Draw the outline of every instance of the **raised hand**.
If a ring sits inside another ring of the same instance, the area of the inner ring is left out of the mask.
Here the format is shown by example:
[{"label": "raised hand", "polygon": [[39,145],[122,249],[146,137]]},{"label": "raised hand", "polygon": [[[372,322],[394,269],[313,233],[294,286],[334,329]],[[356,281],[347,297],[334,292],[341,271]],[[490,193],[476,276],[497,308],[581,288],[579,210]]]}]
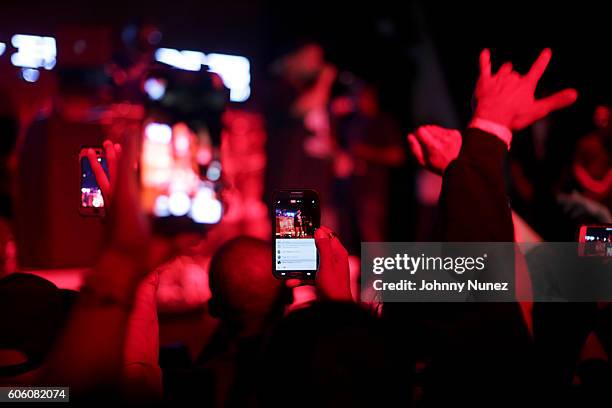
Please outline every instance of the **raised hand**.
[{"label": "raised hand", "polygon": [[549,48],[543,50],[526,75],[521,75],[512,69],[512,64],[508,62],[502,65],[496,74],[491,73],[490,53],[488,49],[483,50],[480,56],[480,75],[475,90],[476,107],[474,118],[484,119],[506,127],[511,130],[520,130],[545,117],[551,112],[568,106],[574,103],[577,97],[577,90],[569,88],[544,98],[536,100],[534,94],[539,81],[547,67],[552,54]]},{"label": "raised hand", "polygon": [[461,134],[458,130],[445,128],[435,125],[425,125],[418,128],[412,133],[407,136],[408,142],[411,150],[420,165],[430,171],[437,174],[442,175],[450,162],[458,156],[462,143]]},{"label": "raised hand", "polygon": [[335,301],[352,301],[352,297],[350,289],[350,276],[348,252],[344,247],[333,231],[325,226],[321,226],[315,233],[315,243],[319,252],[320,259],[316,282],[316,286],[322,298]]},{"label": "raised hand", "polygon": [[315,242],[319,255],[319,267],[315,281],[306,281],[294,279],[290,279],[286,281],[286,285],[291,288],[306,284],[315,285],[320,300],[353,302],[353,299],[350,288],[350,274],[348,253],[333,231],[329,227],[321,226],[315,232]]},{"label": "raised hand", "polygon": [[97,160],[96,152],[92,149],[87,150],[87,156],[90,163],[90,166],[102,193],[106,206],[110,205],[112,199],[113,185],[116,179],[117,173],[117,167],[121,154],[122,149],[120,144],[114,143],[106,139],[103,144],[105,152],[105,156],[109,172],[108,177],[99,161]]},{"label": "raised hand", "polygon": [[126,139],[121,160],[117,160],[113,167],[109,166],[109,172],[113,181],[113,173],[110,169],[114,167],[115,178],[111,188],[113,200],[108,212],[107,251],[125,257],[136,274],[147,274],[164,261],[170,256],[171,241],[152,235],[150,223],[142,209],[139,196],[136,166],[138,159],[138,147],[137,138],[132,136]]}]

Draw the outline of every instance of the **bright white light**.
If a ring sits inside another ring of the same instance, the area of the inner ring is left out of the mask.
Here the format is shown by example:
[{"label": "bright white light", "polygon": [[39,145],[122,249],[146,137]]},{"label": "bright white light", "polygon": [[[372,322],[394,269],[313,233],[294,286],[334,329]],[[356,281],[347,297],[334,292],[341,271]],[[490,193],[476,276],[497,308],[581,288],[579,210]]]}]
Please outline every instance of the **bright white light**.
[{"label": "bright white light", "polygon": [[50,71],[55,66],[57,53],[56,46],[56,40],[52,37],[43,37],[30,35],[16,34],[11,39],[12,44],[18,51],[11,56],[11,61],[14,66],[29,68],[44,68]]},{"label": "bright white light", "polygon": [[148,139],[152,142],[162,144],[170,144],[172,137],[172,130],[170,126],[166,124],[154,123],[149,123],[145,129],[145,133]]},{"label": "bright white light", "polygon": [[164,82],[158,79],[154,78],[150,78],[145,81],[144,86],[145,91],[152,100],[157,100],[161,99],[164,95],[166,90],[166,86]]},{"label": "bright white light", "polygon": [[209,71],[219,74],[223,80],[226,87],[230,89],[230,100],[234,102],[244,102],[249,98],[251,90],[250,85],[251,76],[250,75],[250,63],[247,58],[240,56],[220,54],[211,53],[205,56],[205,62],[209,67]]},{"label": "bright white light", "polygon": [[184,192],[172,192],[169,198],[168,207],[171,214],[175,216],[181,216],[185,215],[189,212],[191,205],[191,201],[188,195]]},{"label": "bright white light", "polygon": [[204,188],[198,192],[193,202],[191,210],[191,217],[196,223],[213,224],[217,223],[221,220],[222,214],[222,205],[220,201],[215,198],[212,191],[208,188]]},{"label": "bright white light", "polygon": [[209,71],[219,74],[225,85],[230,91],[230,100],[233,102],[245,102],[250,96],[251,91],[250,84],[251,79],[250,70],[250,63],[248,59],[242,56],[212,53],[206,55],[202,52],[185,50],[181,51],[169,48],[159,48],[155,54],[155,60],[175,67],[181,69],[192,71],[200,71],[202,64],[208,65]]},{"label": "bright white light", "polygon": [[221,164],[217,161],[213,161],[210,165],[207,170],[206,175],[207,178],[212,181],[218,181],[221,175]]},{"label": "bright white light", "polygon": [[188,134],[181,132],[177,132],[175,136],[174,143],[174,147],[178,156],[186,156],[189,152],[190,142]]},{"label": "bright white light", "polygon": [[155,54],[155,60],[184,70],[195,71],[200,71],[205,55],[201,52],[184,50],[186,51],[181,51],[169,48],[159,48]]},{"label": "bright white light", "polygon": [[6,48],[6,44],[1,42],[0,43],[0,56],[3,55],[4,52]]},{"label": "bright white light", "polygon": [[38,70],[29,68],[26,68],[22,69],[22,76],[24,80],[31,83],[36,82],[39,78],[40,74]]},{"label": "bright white light", "polygon": [[104,205],[104,203],[103,198],[101,194],[97,195],[95,195],[92,200],[92,203],[93,207],[98,208],[103,207]]},{"label": "bright white light", "polygon": [[156,216],[161,217],[165,217],[170,215],[169,206],[169,200],[168,196],[164,195],[159,195],[161,196],[158,196],[155,202],[153,211]]}]

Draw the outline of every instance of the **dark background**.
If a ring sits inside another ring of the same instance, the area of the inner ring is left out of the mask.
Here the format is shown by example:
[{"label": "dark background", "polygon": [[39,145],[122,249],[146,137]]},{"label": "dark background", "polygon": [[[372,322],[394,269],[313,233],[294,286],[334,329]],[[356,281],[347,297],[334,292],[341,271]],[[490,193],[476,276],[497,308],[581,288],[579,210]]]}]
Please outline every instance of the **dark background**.
[{"label": "dark background", "polygon": [[[206,2],[190,0],[162,1],[130,1],[108,0],[100,2],[31,0],[27,2],[15,0],[4,0],[0,6],[0,41],[6,42],[13,33],[52,34],[61,24],[108,25],[119,27],[128,21],[143,20],[158,23],[163,33],[162,45],[179,48],[232,53],[248,56],[252,60],[255,80],[263,74],[269,61],[302,39],[314,39],[322,42],[330,59],[341,68],[349,69],[384,86],[387,106],[399,113],[411,112],[405,93],[410,91],[420,45],[427,41],[432,45],[460,119],[464,121],[469,113],[469,99],[475,78],[477,55],[482,47],[492,47],[495,62],[510,58],[524,70],[542,47],[551,46],[554,52],[552,63],[543,83],[544,89],[567,85],[578,87],[584,104],[609,99],[612,67],[609,61],[610,15],[601,2],[583,1],[570,3],[525,1],[497,2],[450,2],[438,0],[378,1],[365,3],[315,0],[294,2],[252,0]],[[261,91],[255,82],[253,102]],[[0,64],[7,64],[4,54]]]},{"label": "dark background", "polygon": [[[304,41],[315,40],[326,49],[327,58],[342,70],[350,71],[379,87],[384,107],[401,123],[404,133],[421,124],[434,123],[451,127],[464,127],[471,116],[470,100],[477,73],[478,54],[483,47],[491,47],[495,67],[510,58],[520,72],[525,72],[543,47],[553,48],[553,59],[538,91],[544,94],[570,86],[578,88],[579,99],[574,107],[552,115],[555,123],[552,138],[558,147],[559,164],[570,156],[576,139],[588,129],[594,104],[611,102],[610,14],[600,2],[582,1],[573,3],[524,1],[498,2],[451,2],[438,0],[378,1],[364,3],[314,0],[293,2],[252,0],[206,2],[193,0],[145,1],[108,0],[100,2],[71,1],[5,0],[0,6],[0,41],[8,43],[13,34],[55,35],[63,26],[72,25],[83,27],[109,27],[114,31],[117,43],[121,27],[130,22],[150,22],[157,24],[163,35],[161,46],[173,48],[242,55],[248,57],[252,65],[252,97],[241,107],[261,112],[270,62]],[[395,176],[397,192],[391,202],[391,240],[411,240],[415,222],[413,173],[416,166],[410,162]],[[22,104],[34,106],[38,96],[53,93],[53,81],[47,80],[55,71],[41,71],[41,79],[35,84],[27,84],[20,78],[19,71],[10,65],[10,52],[0,56],[0,88],[9,88]],[[47,156],[55,148],[50,144]],[[58,62],[62,60],[60,44]]]}]

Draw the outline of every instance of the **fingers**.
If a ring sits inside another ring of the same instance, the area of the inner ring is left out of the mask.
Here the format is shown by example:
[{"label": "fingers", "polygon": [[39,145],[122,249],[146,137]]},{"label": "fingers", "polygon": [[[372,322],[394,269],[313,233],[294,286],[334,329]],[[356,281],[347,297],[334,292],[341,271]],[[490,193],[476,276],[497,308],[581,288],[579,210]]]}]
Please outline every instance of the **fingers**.
[{"label": "fingers", "polygon": [[536,111],[538,114],[539,118],[545,117],[547,115],[552,112],[569,106],[573,104],[577,100],[578,95],[576,90],[570,88],[556,93],[540,100],[536,101]]},{"label": "fingers", "polygon": [[108,166],[109,174],[109,181],[112,185],[116,179],[117,163],[117,157],[115,148],[112,142],[108,140],[104,140],[103,145],[105,151],[106,161]]},{"label": "fingers", "polygon": [[328,260],[335,262],[339,260],[339,258],[348,258],[348,253],[334,232],[329,228],[325,226],[320,226],[315,233],[315,243],[320,253],[322,261]]},{"label": "fingers", "polygon": [[134,166],[138,160],[138,137],[126,137],[124,141],[123,146],[119,148],[120,154],[120,158],[117,166],[118,182],[127,175],[134,175],[135,177]]},{"label": "fingers", "polygon": [[527,74],[527,78],[535,85],[539,81],[546,69],[548,65],[552,55],[551,49],[546,47],[540,54],[532,66],[530,70]]},{"label": "fingers", "polygon": [[315,238],[315,244],[321,255],[321,259],[327,259],[328,256],[331,255],[332,248],[331,247],[331,239],[332,230],[324,226],[320,226],[315,232],[314,236]]},{"label": "fingers", "polygon": [[[122,210],[134,211],[139,204],[137,201],[138,195],[138,191],[136,175],[134,168],[138,154],[137,138],[131,137],[127,137],[124,143],[123,151],[120,159],[117,164],[116,171],[116,179],[114,182],[114,194],[113,198],[116,203],[116,207]],[[125,213],[125,211],[117,211],[121,213]]]},{"label": "fingers", "polygon": [[294,288],[302,285],[302,280],[298,279],[288,279],[285,281],[285,285],[289,288]]},{"label": "fingers", "polygon": [[483,49],[480,55],[479,61],[480,71],[480,77],[484,79],[489,79],[491,76],[491,70],[490,51],[487,49]]},{"label": "fingers", "polygon": [[518,84],[521,78],[519,74],[516,72],[514,71],[509,74],[508,75],[507,80],[508,78],[508,83],[513,84],[511,85],[516,86],[516,84]]},{"label": "fingers", "polygon": [[422,147],[418,141],[415,135],[411,133],[407,137],[407,139],[410,149],[420,166],[424,166],[425,164],[424,153]]},{"label": "fingers", "polygon": [[512,63],[508,62],[506,62],[501,66],[496,75],[499,78],[503,77],[511,73],[513,68]]},{"label": "fingers", "polygon": [[92,171],[96,179],[96,181],[104,197],[107,202],[110,198],[110,184],[107,176],[102,166],[98,160],[98,157],[94,149],[87,149],[87,157],[89,161]]}]

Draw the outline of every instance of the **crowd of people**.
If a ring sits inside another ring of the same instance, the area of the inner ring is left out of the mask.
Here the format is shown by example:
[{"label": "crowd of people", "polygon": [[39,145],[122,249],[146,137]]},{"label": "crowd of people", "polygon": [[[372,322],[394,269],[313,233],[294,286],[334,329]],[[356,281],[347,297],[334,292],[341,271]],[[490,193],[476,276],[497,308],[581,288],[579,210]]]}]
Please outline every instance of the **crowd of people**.
[{"label": "crowd of people", "polygon": [[[45,279],[25,273],[7,261],[18,248],[9,246],[11,203],[19,203],[16,170],[29,164],[19,161],[17,141],[18,125],[14,115],[4,114],[0,122],[0,198],[3,275],[0,287],[0,386],[69,386],[72,401],[167,404],[186,403],[217,407],[418,406],[513,406],[543,403],[578,406],[599,402],[603,406],[612,401],[608,385],[612,379],[608,356],[612,346],[610,308],[607,304],[584,303],[546,304],[512,301],[493,303],[374,304],[361,302],[353,284],[349,253],[354,253],[354,241],[385,241],[390,192],[394,187],[388,172],[412,157],[420,166],[443,177],[437,209],[436,240],[443,242],[520,242],[538,214],[552,207],[574,214],[573,225],[586,221],[609,223],[612,192],[611,107],[599,106],[595,113],[596,129],[579,140],[569,179],[576,185],[572,193],[542,189],[517,160],[510,164],[514,184],[508,185],[506,164],[509,149],[517,143],[527,150],[518,132],[575,103],[578,91],[570,88],[537,100],[535,92],[553,54],[545,48],[527,73],[518,73],[509,61],[493,72],[490,51],[481,51],[472,118],[464,131],[431,125],[417,128],[407,136],[408,152],[403,147],[399,127],[380,107],[376,87],[351,78],[349,90],[332,93],[339,72],[324,60],[321,47],[310,43],[275,63],[276,83],[269,121],[268,184],[269,188],[298,187],[319,189],[322,199],[322,224],[313,234],[320,259],[315,281],[277,280],[272,273],[272,245],[266,240],[242,235],[223,244],[210,260],[208,313],[219,321],[214,334],[199,354],[182,365],[161,360],[157,309],[158,267],[178,256],[191,237],[162,237],[154,234],[140,204],[136,168],[139,153],[137,137],[127,137],[120,143],[104,143],[109,171],[95,174],[107,208],[104,246],[79,291],[61,289]],[[295,214],[295,236],[306,234],[301,214]],[[541,228],[544,239],[573,240]],[[531,205],[537,194],[548,194],[541,209]],[[526,281],[516,273],[516,288]]]}]

